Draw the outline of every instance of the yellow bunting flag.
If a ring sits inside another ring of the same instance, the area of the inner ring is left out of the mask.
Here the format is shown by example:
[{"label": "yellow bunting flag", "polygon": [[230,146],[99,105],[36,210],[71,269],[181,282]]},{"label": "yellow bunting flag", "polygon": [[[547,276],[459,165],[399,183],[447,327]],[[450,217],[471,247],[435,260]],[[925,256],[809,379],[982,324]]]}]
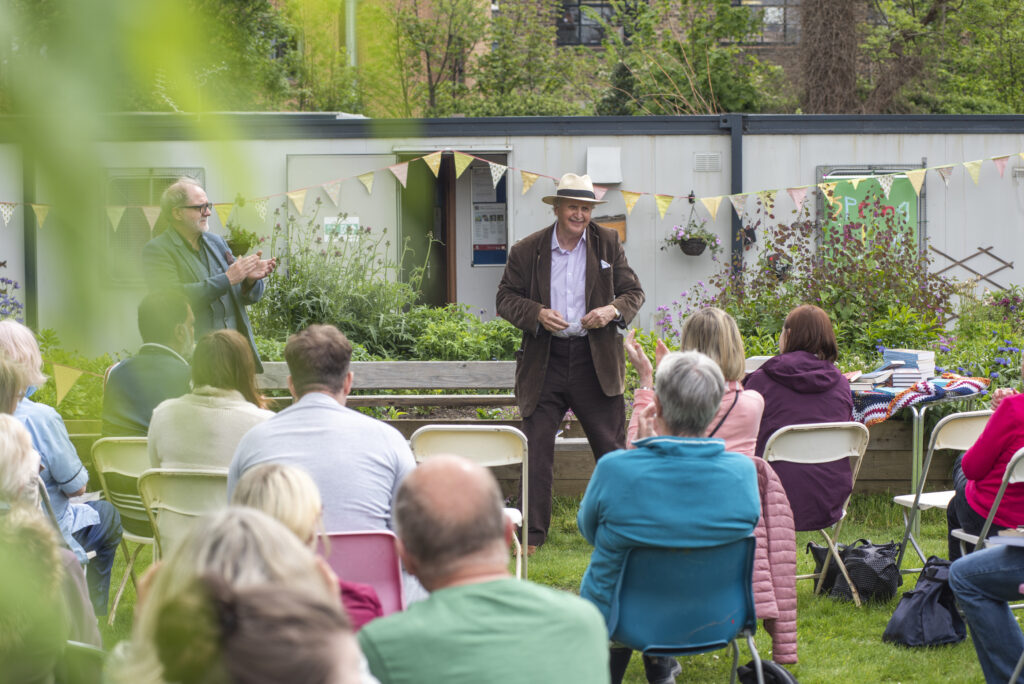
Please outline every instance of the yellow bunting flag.
[{"label": "yellow bunting flag", "polygon": [[159,206],[143,206],[141,208],[152,233],[155,226],[155,224],[161,213],[161,210]]},{"label": "yellow bunting flag", "polygon": [[667,210],[674,198],[672,195],[655,194],[655,198],[660,217],[663,219]]},{"label": "yellow bunting flag", "polygon": [[914,189],[915,193],[919,196],[925,176],[927,170],[924,168],[909,170],[906,173],[907,177]]},{"label": "yellow bunting flag", "polygon": [[539,177],[539,175],[537,174],[525,171],[521,171],[522,189],[522,194],[526,194]]},{"label": "yellow bunting flag", "polygon": [[1001,179],[1004,175],[1005,169],[1007,162],[1009,158],[1009,155],[1002,155],[1004,156],[993,157],[992,160],[995,164]]},{"label": "yellow bunting flag", "polygon": [[108,217],[115,233],[118,230],[119,224],[125,210],[126,206],[108,206],[107,209]]},{"label": "yellow bunting flag", "polygon": [[495,188],[507,169],[507,167],[503,165],[488,161],[492,178],[492,186]]},{"label": "yellow bunting flag", "polygon": [[54,363],[52,365],[56,391],[56,403],[59,404],[67,394],[77,380],[83,373],[83,371]]},{"label": "yellow bunting flag", "polygon": [[233,203],[219,203],[213,205],[216,211],[222,226],[227,226],[233,207]]},{"label": "yellow bunting flag", "polygon": [[770,214],[774,211],[776,194],[777,194],[777,190],[765,190],[757,193],[766,213]]},{"label": "yellow bunting flag", "polygon": [[305,201],[307,193],[307,188],[286,193],[286,195],[293,205],[298,213],[302,215],[304,208]]},{"label": "yellow bunting flag", "polygon": [[455,165],[455,172],[456,178],[459,178],[472,161],[474,159],[469,155],[457,151],[453,153]]},{"label": "yellow bunting flag", "polygon": [[408,162],[402,162],[388,167],[401,184],[404,189],[407,183],[408,167]]},{"label": "yellow bunting flag", "polygon": [[436,178],[438,175],[442,156],[442,152],[438,151],[427,155],[422,158],[424,162],[430,169]]},{"label": "yellow bunting flag", "polygon": [[627,213],[627,215],[630,215],[635,205],[641,194],[641,193],[626,191],[619,191],[622,195]]},{"label": "yellow bunting flag", "polygon": [[360,175],[356,178],[364,185],[368,194],[372,194],[372,189],[374,181],[374,173],[375,172],[371,171]]},{"label": "yellow bunting flag", "polygon": [[49,205],[39,204],[31,204],[37,221],[37,227],[41,229],[44,225],[49,211]]},{"label": "yellow bunting flag", "polygon": [[837,183],[835,182],[828,183],[822,183],[817,186],[822,194],[822,198],[828,203],[830,212],[833,203],[840,204],[839,200],[835,196],[835,190]]},{"label": "yellow bunting flag", "polygon": [[735,211],[741,222],[745,219],[745,207],[747,195],[743,193],[728,196]]},{"label": "yellow bunting flag", "polygon": [[14,209],[16,205],[14,202],[0,202],[0,218],[1,216],[5,227],[6,227],[12,217]]},{"label": "yellow bunting flag", "polygon": [[974,161],[964,162],[963,165],[969,173],[975,185],[979,184],[979,177],[982,160],[976,160]]},{"label": "yellow bunting flag", "polygon": [[716,219],[718,211],[722,198],[722,196],[717,196],[713,197],[709,197],[701,198],[701,202],[710,214],[712,220]]},{"label": "yellow bunting flag", "polygon": [[947,188],[948,187],[950,178],[952,174],[953,170],[953,165],[945,165],[941,166],[935,167],[935,170],[940,176],[944,182]]},{"label": "yellow bunting flag", "polygon": [[866,179],[863,177],[857,177],[848,179],[852,186],[855,191],[861,181]]},{"label": "yellow bunting flag", "polygon": [[339,202],[340,200],[341,180],[337,180],[326,184],[323,187],[324,192],[335,206],[336,208],[340,208]]}]

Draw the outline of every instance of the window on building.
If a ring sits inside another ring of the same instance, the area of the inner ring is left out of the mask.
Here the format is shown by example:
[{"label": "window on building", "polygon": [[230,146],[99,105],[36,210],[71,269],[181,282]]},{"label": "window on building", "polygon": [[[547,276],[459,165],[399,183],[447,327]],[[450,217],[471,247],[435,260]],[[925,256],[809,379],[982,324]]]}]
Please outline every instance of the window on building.
[{"label": "window on building", "polygon": [[587,7],[607,22],[612,19],[613,9],[610,3],[591,0],[563,0],[560,14],[556,21],[558,45],[600,45],[604,35],[602,27],[590,12],[584,11]]},{"label": "window on building", "polygon": [[205,184],[204,170],[200,168],[144,168],[140,169],[108,169],[105,181],[106,206],[126,207],[116,226],[112,226],[109,220],[105,220],[108,262],[106,271],[108,280],[113,284],[136,285],[144,282],[141,257],[142,248],[153,236],[149,222],[142,208],[158,206],[162,194],[167,187],[183,176],[194,178],[201,184]]},{"label": "window on building", "polygon": [[749,36],[748,42],[766,44],[794,44],[799,42],[800,34],[800,0],[739,0],[738,4],[762,12],[762,21],[760,35]]}]

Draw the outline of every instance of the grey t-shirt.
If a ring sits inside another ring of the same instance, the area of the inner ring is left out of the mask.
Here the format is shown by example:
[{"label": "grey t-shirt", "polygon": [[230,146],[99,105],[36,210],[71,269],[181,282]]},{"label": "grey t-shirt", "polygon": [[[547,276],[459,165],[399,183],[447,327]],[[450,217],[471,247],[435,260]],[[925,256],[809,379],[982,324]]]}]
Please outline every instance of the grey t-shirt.
[{"label": "grey t-shirt", "polygon": [[323,502],[323,520],[326,533],[350,531],[391,529],[392,500],[402,480],[416,465],[405,438],[391,426],[339,404],[333,397],[316,391],[305,395],[296,403],[246,433],[236,450],[228,472],[228,495],[230,499],[239,478],[247,469],[262,463],[279,463],[298,467],[306,471],[318,485]]}]

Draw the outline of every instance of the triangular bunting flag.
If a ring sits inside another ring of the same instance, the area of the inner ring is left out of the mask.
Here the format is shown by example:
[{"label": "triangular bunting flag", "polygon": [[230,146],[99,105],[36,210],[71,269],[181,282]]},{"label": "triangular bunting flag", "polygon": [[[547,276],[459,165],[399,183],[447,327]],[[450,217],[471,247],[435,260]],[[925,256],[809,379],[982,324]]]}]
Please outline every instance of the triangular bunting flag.
[{"label": "triangular bunting flag", "polygon": [[372,189],[374,181],[374,172],[371,171],[358,176],[357,178],[365,187],[368,194],[372,194]]},{"label": "triangular bunting flag", "polygon": [[747,195],[745,194],[735,194],[733,195],[729,195],[729,199],[737,215],[742,222],[745,217],[745,206]]},{"label": "triangular bunting flag", "polygon": [[798,213],[802,210],[806,198],[808,187],[794,187],[787,189],[787,192],[793,201]]},{"label": "triangular bunting flag", "polygon": [[304,209],[304,205],[307,193],[307,188],[286,193],[286,195],[293,205],[298,213],[302,215]]},{"label": "triangular bunting flag", "polygon": [[979,181],[979,177],[982,160],[976,160],[974,161],[964,162],[963,165],[969,173],[975,185],[977,185]]},{"label": "triangular bunting flag", "polygon": [[430,169],[435,177],[437,177],[439,173],[439,169],[442,157],[442,153],[439,151],[427,155],[422,158],[423,160]]},{"label": "triangular bunting flag", "polygon": [[722,196],[711,197],[701,198],[701,202],[710,214],[712,220],[716,219]]},{"label": "triangular bunting flag", "polygon": [[839,200],[835,196],[835,190],[837,183],[835,182],[831,182],[827,183],[822,183],[817,186],[821,193],[823,200],[828,203],[828,208],[826,211],[831,212],[833,203],[839,204]]},{"label": "triangular bunting flag", "polygon": [[492,180],[493,187],[495,188],[507,169],[507,167],[503,165],[492,162],[488,162],[489,164]]},{"label": "triangular bunting flag", "polygon": [[408,162],[402,162],[388,167],[404,188],[406,187],[408,170]]},{"label": "triangular bunting flag", "polygon": [[855,191],[861,181],[866,179],[863,177],[857,177],[848,179],[852,186]]},{"label": "triangular bunting flag", "polygon": [[455,165],[455,170],[456,178],[459,178],[472,161],[474,157],[457,151],[453,153]]},{"label": "triangular bunting flag", "polygon": [[261,220],[265,220],[268,209],[268,198],[259,198],[252,201],[252,206]]},{"label": "triangular bunting flag", "polygon": [[593,187],[596,200],[603,200],[603,198],[607,192],[608,188],[604,186],[594,185]]},{"label": "triangular bunting flag", "polygon": [[143,206],[141,208],[152,233],[156,222],[160,215],[161,211],[160,206]]},{"label": "triangular bunting flag", "polygon": [[107,209],[108,217],[115,233],[116,232],[126,207],[122,206],[108,206]]},{"label": "triangular bunting flag", "polygon": [[882,188],[885,197],[888,198],[893,184],[894,178],[892,174],[886,174],[884,175],[877,176],[877,180]]},{"label": "triangular bunting flag", "polygon": [[56,402],[58,406],[63,399],[77,380],[83,373],[83,371],[54,363],[52,365],[56,391]]},{"label": "triangular bunting flag", "polygon": [[674,198],[672,195],[666,195],[656,194],[655,198],[660,217],[663,219],[667,210]]},{"label": "triangular bunting flag", "polygon": [[324,192],[335,206],[336,208],[340,208],[339,203],[340,199],[341,181],[337,180],[326,184],[323,187]]},{"label": "triangular bunting flag", "polygon": [[992,159],[998,171],[1001,179],[1003,177],[1006,165],[1010,155],[1003,155],[1005,156],[993,157]]},{"label": "triangular bunting flag", "polygon": [[0,217],[2,217],[4,226],[6,227],[12,217],[14,209],[16,205],[12,202],[0,202]]},{"label": "triangular bunting flag", "polygon": [[952,174],[953,170],[953,165],[945,165],[943,166],[939,166],[934,169],[940,176],[944,182],[947,188],[948,187],[950,178]]},{"label": "triangular bunting flag", "polygon": [[623,197],[627,214],[630,215],[635,205],[641,194],[641,193],[626,191],[620,191]]},{"label": "triangular bunting flag", "polygon": [[925,168],[909,170],[906,173],[907,177],[914,189],[916,194],[919,196],[926,172]]},{"label": "triangular bunting flag", "polygon": [[44,225],[49,211],[49,205],[39,204],[31,204],[37,221],[37,227],[41,229]]},{"label": "triangular bunting flag", "polygon": [[761,201],[765,211],[769,214],[773,213],[774,209],[775,201],[777,190],[766,190],[758,192],[758,196]]},{"label": "triangular bunting flag", "polygon": [[522,194],[526,194],[539,177],[540,175],[525,171],[521,171],[522,186]]},{"label": "triangular bunting flag", "polygon": [[228,221],[229,219],[234,205],[231,203],[219,203],[213,205],[216,211],[222,226],[227,226]]}]

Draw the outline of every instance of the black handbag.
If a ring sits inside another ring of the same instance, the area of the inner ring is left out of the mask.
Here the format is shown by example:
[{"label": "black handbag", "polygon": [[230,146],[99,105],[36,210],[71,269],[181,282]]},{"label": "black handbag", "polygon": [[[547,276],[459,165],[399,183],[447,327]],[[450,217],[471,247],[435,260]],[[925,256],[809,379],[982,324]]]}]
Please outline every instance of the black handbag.
[{"label": "black handbag", "polygon": [[[880,545],[876,545],[865,539],[859,539],[850,545],[837,545],[838,552],[862,601],[886,601],[894,597],[898,588],[902,583],[902,578],[896,565],[896,560],[899,550],[899,544],[895,542]],[[834,598],[845,600],[852,600],[852,593],[848,584],[833,559],[829,564],[822,590]],[[829,553],[828,547],[808,543],[807,549],[815,560],[815,572],[819,574]]]},{"label": "black handbag", "polygon": [[950,561],[933,556],[928,559],[919,576],[914,589],[904,593],[883,633],[883,641],[911,647],[955,644],[965,639],[966,632],[965,624],[956,607],[953,593],[948,582]]}]

